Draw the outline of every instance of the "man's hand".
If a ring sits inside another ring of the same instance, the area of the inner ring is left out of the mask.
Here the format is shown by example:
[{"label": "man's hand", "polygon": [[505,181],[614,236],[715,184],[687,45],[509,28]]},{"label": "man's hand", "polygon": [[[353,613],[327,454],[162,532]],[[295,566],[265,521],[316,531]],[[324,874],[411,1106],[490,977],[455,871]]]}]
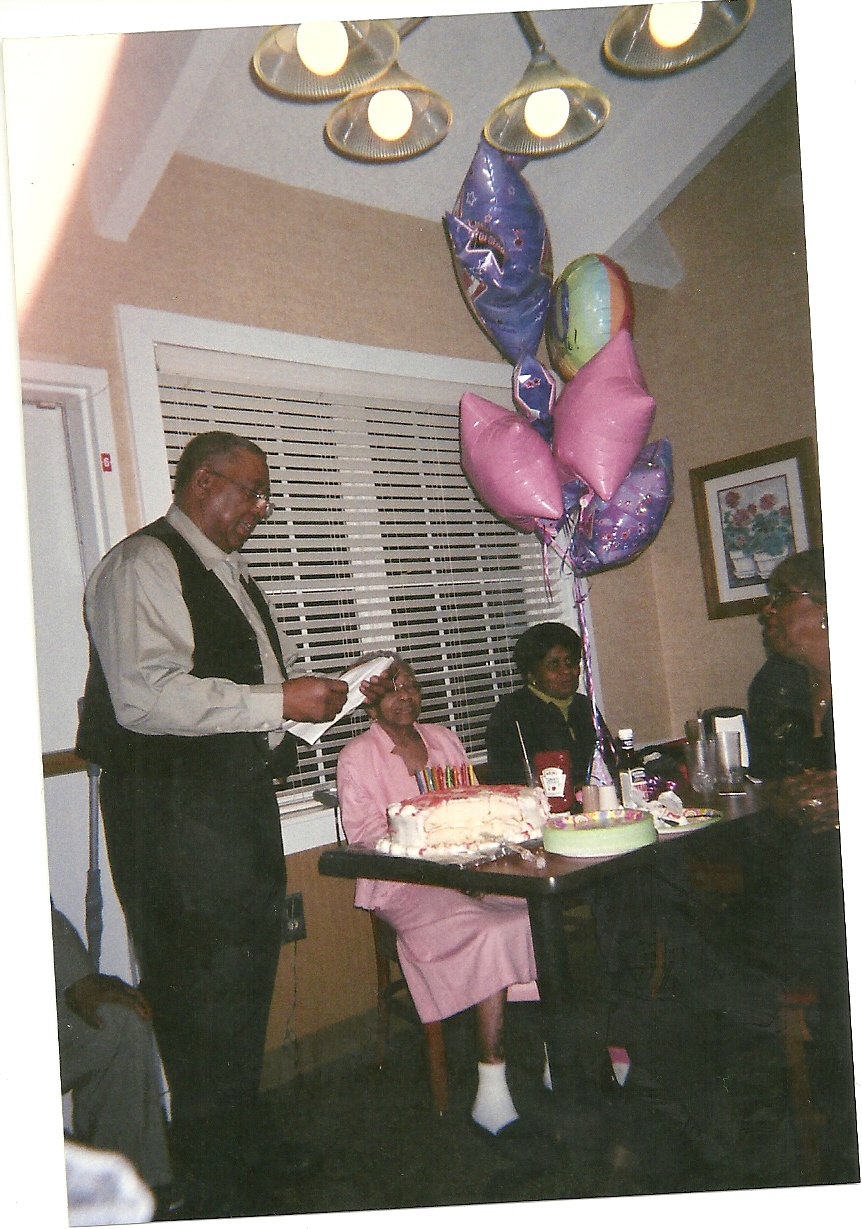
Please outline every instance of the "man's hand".
[{"label": "man's hand", "polygon": [[98,1014],[99,1007],[106,1004],[117,1004],[133,1010],[142,1019],[148,1021],[152,1018],[149,1004],[141,991],[129,985],[117,977],[94,973],[81,978],[66,989],[65,996],[69,1008],[91,1027],[102,1030],[103,1024]]},{"label": "man's hand", "polygon": [[360,689],[365,698],[363,703],[366,708],[375,706],[386,693],[394,690],[395,684],[395,678],[400,668],[398,663],[393,663],[380,674],[360,683]]},{"label": "man's hand", "polygon": [[348,693],[348,684],[342,680],[313,675],[308,675],[286,680],[282,685],[284,719],[315,723],[334,720],[345,704]]},{"label": "man's hand", "polygon": [[835,771],[822,771],[806,770],[800,774],[786,778],[782,781],[773,801],[774,810],[782,818],[792,820],[815,832],[838,828],[838,804],[837,779]]}]

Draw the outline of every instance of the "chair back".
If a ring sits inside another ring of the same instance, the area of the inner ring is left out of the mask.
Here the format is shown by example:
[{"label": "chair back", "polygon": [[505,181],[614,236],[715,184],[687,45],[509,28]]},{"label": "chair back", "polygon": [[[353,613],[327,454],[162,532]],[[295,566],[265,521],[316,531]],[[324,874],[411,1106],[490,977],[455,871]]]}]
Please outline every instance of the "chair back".
[{"label": "chair back", "polygon": [[337,793],[334,789],[323,788],[313,791],[313,799],[324,806],[332,809],[334,817],[336,840],[339,846],[347,842],[341,821],[339,802]]}]

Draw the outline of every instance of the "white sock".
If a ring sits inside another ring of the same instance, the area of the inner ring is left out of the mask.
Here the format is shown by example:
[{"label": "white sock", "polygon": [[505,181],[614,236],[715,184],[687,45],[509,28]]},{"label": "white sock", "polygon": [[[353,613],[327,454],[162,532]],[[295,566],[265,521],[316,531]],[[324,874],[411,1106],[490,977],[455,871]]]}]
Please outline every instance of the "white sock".
[{"label": "white sock", "polygon": [[472,1117],[475,1122],[489,1132],[496,1135],[503,1127],[516,1120],[519,1116],[511,1097],[506,1078],[506,1063],[494,1064],[478,1062],[479,1083],[472,1111]]},{"label": "white sock", "polygon": [[545,1058],[545,1064],[542,1078],[542,1082],[545,1088],[552,1091],[553,1087],[548,1055],[547,1046],[543,1041],[543,1046]]},{"label": "white sock", "polygon": [[622,1047],[612,1046],[608,1046],[608,1053],[611,1060],[615,1078],[620,1087],[624,1085],[628,1077],[631,1065],[631,1059],[626,1049]]}]

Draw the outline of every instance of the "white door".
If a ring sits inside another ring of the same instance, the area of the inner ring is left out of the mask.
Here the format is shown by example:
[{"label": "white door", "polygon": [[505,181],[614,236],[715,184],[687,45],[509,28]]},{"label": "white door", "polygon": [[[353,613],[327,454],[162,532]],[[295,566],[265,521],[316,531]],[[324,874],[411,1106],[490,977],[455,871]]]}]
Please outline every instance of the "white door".
[{"label": "white door", "polygon": [[[84,559],[94,557],[95,545],[86,538],[93,520],[92,497],[73,477],[82,468],[74,453],[81,437],[80,424],[73,420],[84,411],[76,400],[59,399],[57,403],[24,402],[25,452],[33,581],[40,720],[43,754],[74,748],[78,698],[82,695],[87,667],[87,640],[82,617],[82,603],[86,574]],[[87,897],[89,854],[89,784],[86,772],[46,777],[45,794],[49,872],[52,896],[58,908],[67,915],[86,942],[85,902]],[[102,971],[129,978],[130,962],[124,921],[113,888],[99,824],[98,876],[91,876],[91,894],[97,884],[102,897],[103,925],[100,966]]]}]

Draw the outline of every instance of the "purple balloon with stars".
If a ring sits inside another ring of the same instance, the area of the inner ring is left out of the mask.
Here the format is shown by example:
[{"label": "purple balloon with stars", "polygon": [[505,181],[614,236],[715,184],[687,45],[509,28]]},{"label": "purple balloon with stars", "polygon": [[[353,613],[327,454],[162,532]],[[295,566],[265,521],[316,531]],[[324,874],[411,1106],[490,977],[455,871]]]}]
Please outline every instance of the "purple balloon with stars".
[{"label": "purple balloon with stars", "polygon": [[673,496],[673,467],[670,441],[666,438],[646,445],[640,452],[632,468],[609,502],[595,496],[580,507],[567,555],[568,560],[575,575],[586,576],[635,558],[653,541],[662,525]]},{"label": "purple balloon with stars", "polygon": [[546,368],[532,355],[524,355],[515,368],[513,374],[513,401],[518,412],[524,416],[547,443],[551,445],[553,436],[553,422],[552,413],[557,394],[556,380],[552,372]]},{"label": "purple balloon with stars", "polygon": [[445,214],[444,222],[461,291],[472,314],[504,356],[515,364],[526,354],[535,354],[541,340],[549,306],[553,279],[551,247],[543,215],[537,201],[520,172],[527,159],[502,153],[481,139],[452,211]]}]

